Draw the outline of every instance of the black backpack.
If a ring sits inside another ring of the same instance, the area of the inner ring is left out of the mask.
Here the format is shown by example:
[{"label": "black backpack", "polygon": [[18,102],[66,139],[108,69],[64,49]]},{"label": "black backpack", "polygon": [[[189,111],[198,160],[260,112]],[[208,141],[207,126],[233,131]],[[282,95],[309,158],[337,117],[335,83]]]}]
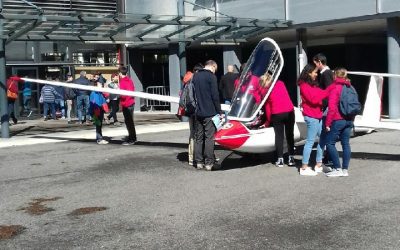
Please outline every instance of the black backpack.
[{"label": "black backpack", "polygon": [[353,86],[343,85],[340,97],[339,108],[340,111],[343,116],[347,119],[352,119],[357,115],[361,113],[361,103],[359,102],[358,95],[356,91]]},{"label": "black backpack", "polygon": [[184,110],[184,114],[183,115],[187,116],[191,116],[195,114],[197,106],[197,103],[195,95],[195,88],[193,82],[193,76],[190,81],[186,84],[185,85],[183,89],[180,97],[179,104],[180,108]]}]

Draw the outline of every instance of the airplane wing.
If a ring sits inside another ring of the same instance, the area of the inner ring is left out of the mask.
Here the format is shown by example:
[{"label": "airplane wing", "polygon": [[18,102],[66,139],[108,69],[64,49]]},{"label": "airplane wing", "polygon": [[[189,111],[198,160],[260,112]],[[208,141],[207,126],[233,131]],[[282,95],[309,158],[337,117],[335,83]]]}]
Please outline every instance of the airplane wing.
[{"label": "airplane wing", "polygon": [[[52,81],[36,79],[26,78],[21,78],[22,80],[31,82],[35,82],[41,84],[46,84],[54,86],[61,86],[67,88],[79,89],[84,90],[102,92],[121,95],[137,97],[141,98],[154,100],[167,102],[174,103],[179,103],[179,97],[168,96],[164,95],[152,94],[143,92],[131,91],[116,89],[106,88],[102,88],[95,86],[91,86],[81,85],[73,83],[68,83],[56,81]],[[221,104],[221,109],[224,111],[229,111],[230,106],[225,104]]]}]

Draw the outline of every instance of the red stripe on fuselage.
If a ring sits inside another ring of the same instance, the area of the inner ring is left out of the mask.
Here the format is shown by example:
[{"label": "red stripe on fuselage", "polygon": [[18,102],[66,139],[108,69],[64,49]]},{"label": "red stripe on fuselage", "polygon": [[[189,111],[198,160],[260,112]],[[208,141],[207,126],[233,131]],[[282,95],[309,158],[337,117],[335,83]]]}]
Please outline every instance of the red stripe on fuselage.
[{"label": "red stripe on fuselage", "polygon": [[215,135],[215,141],[221,146],[232,150],[241,147],[248,139],[250,135],[249,131],[248,130],[241,122],[235,121],[228,121]]}]

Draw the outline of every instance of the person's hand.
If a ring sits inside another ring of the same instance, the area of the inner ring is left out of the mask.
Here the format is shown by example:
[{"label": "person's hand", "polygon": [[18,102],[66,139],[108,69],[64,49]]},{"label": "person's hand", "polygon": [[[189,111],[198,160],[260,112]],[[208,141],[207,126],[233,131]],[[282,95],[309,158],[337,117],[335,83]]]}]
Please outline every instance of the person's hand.
[{"label": "person's hand", "polygon": [[327,126],[326,129],[327,133],[328,132],[330,131],[330,127]]}]

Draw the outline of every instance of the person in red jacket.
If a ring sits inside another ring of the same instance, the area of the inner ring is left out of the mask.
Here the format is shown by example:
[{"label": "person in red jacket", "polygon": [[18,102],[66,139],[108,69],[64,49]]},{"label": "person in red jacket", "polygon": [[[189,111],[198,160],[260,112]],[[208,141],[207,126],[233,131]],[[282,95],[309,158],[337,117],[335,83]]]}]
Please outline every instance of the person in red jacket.
[{"label": "person in red jacket", "polygon": [[306,142],[303,151],[302,166],[300,169],[300,175],[309,176],[315,176],[317,173],[322,172],[322,164],[323,150],[319,144],[317,146],[316,163],[314,171],[310,168],[308,166],[311,153],[316,137],[321,135],[323,110],[323,101],[327,96],[327,92],[320,88],[317,80],[318,72],[318,68],[313,64],[307,64],[304,68],[300,75],[298,82],[299,88],[300,88],[301,104],[302,111],[307,128],[307,133]]},{"label": "person in red jacket", "polygon": [[[134,122],[134,114],[135,98],[131,96],[120,95],[120,105],[121,105],[126,127],[128,131],[128,136],[126,140],[121,144],[126,146],[135,144],[137,139],[135,127]],[[124,66],[119,67],[119,77],[120,75],[119,87],[121,90],[134,91],[135,89],[133,81],[127,75],[128,69]]]},{"label": "person in red jacket", "polygon": [[[284,167],[283,150],[284,133],[286,136],[286,140],[289,154],[288,165],[293,166],[295,165],[294,154],[294,129],[295,119],[294,106],[283,81],[278,80],[275,84],[265,104],[265,111],[267,119],[265,125],[267,127],[272,124],[275,134],[275,144],[277,156],[278,158],[275,164],[278,167]],[[268,73],[266,73],[260,77],[260,85],[269,88],[272,82],[272,76]]]},{"label": "person in red jacket", "polygon": [[[348,170],[351,154],[351,149],[349,141],[350,139],[352,129],[354,126],[353,119],[347,119],[343,117],[339,110],[339,103],[342,89],[344,85],[351,86],[350,81],[347,77],[347,70],[344,68],[336,68],[334,72],[334,81],[328,88],[328,111],[326,121],[326,131],[328,132],[326,137],[327,149],[330,157],[333,163],[333,171],[326,174],[329,177],[335,177],[348,176]],[[342,157],[342,165],[340,162],[339,155],[335,145],[338,137],[340,141],[343,149]]]},{"label": "person in red jacket", "polygon": [[17,124],[18,121],[16,117],[15,116],[14,110],[15,108],[15,102],[18,97],[18,84],[19,82],[23,82],[20,77],[16,76],[11,76],[7,81],[7,92],[8,108],[8,112],[9,118],[11,118],[12,119],[14,124]]}]

